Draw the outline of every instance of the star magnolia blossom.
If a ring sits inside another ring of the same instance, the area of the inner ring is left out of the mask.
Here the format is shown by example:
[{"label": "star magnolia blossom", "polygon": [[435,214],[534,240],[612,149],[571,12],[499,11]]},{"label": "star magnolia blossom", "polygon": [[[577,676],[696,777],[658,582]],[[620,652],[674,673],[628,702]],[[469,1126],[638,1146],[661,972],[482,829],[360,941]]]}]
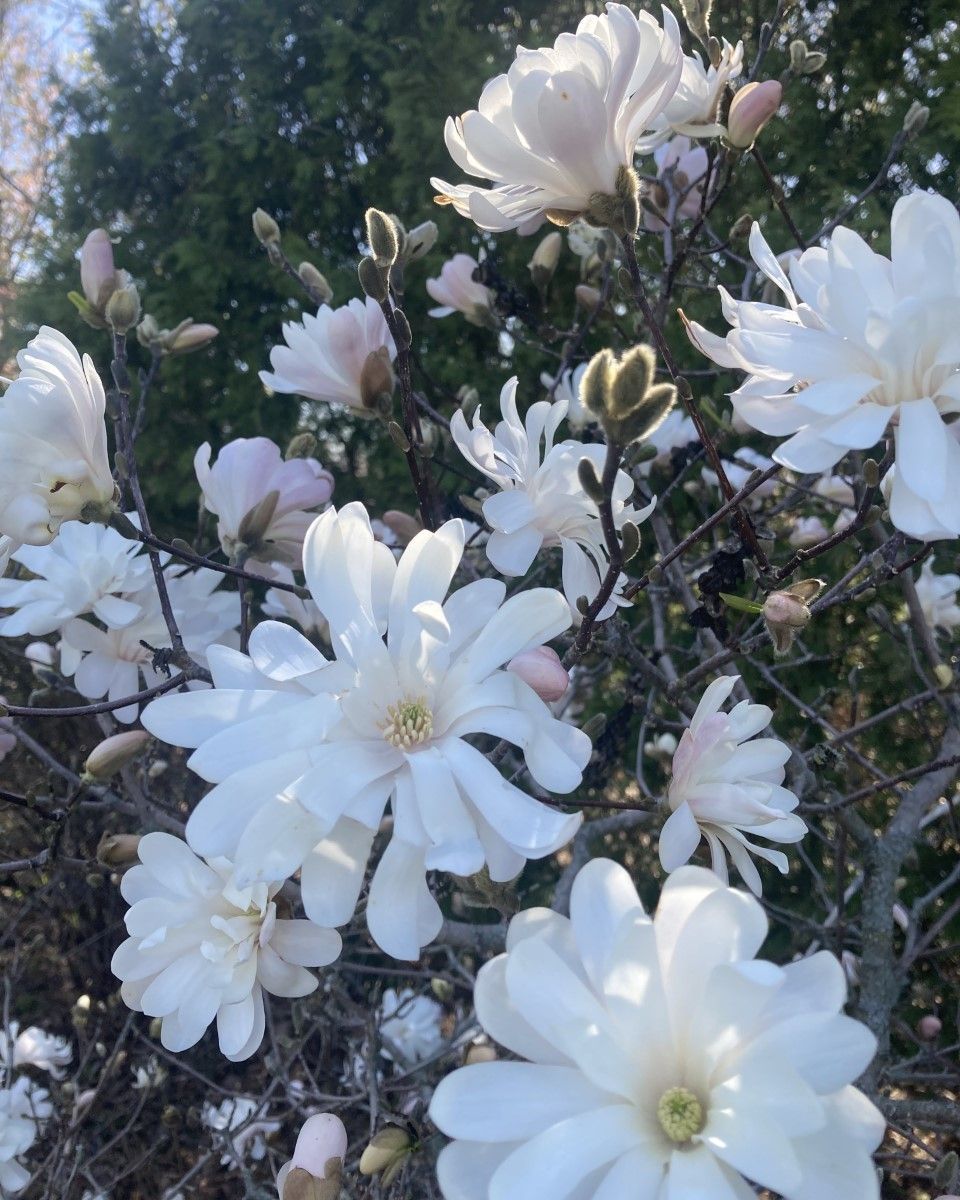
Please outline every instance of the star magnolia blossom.
[{"label": "star magnolia blossom", "polygon": [[25,1076],[20,1076],[7,1088],[0,1088],[0,1196],[13,1195],[26,1187],[31,1177],[19,1159],[29,1151],[43,1122],[53,1114],[46,1090],[38,1087]]},{"label": "star magnolia blossom", "polygon": [[514,878],[527,859],[548,856],[572,837],[581,821],[538,802],[504,779],[483,753],[464,739],[479,733],[520,745],[533,779],[551,791],[565,793],[577,787],[591,750],[588,736],[556,719],[528,684],[500,667],[521,651],[540,645],[570,627],[570,611],[562,595],[549,589],[531,589],[504,601],[505,585],[493,579],[476,580],[445,598],[464,551],[464,529],[458,520],[414,537],[397,563],[390,549],[375,540],[363,505],[354,503],[319,516],[306,537],[303,560],[307,586],[330,628],[333,662],[290,626],[268,621],[253,629],[248,656],[214,646],[207,652],[215,689],[158,698],[143,713],[144,726],[164,741],[197,748],[187,764],[216,787],[202,799],[187,824],[187,838],[197,852],[233,857],[242,883],[284,879],[302,866],[301,889],[307,916],[332,927],[349,921],[357,904],[367,860],[388,800],[393,804],[392,835],[373,876],[365,915],[373,939],[394,958],[414,959],[439,932],[442,914],[425,883],[427,869],[471,875],[486,865],[495,882]]},{"label": "star magnolia blossom", "polygon": [[47,1033],[39,1027],[31,1026],[21,1031],[18,1022],[13,1021],[5,1033],[0,1032],[0,1064],[7,1068],[13,1068],[30,1065],[47,1072],[56,1080],[63,1079],[66,1073],[64,1069],[72,1060],[73,1051],[65,1038]]},{"label": "star magnolia blossom", "polygon": [[297,394],[310,399],[339,404],[366,414],[361,387],[361,376],[368,356],[386,347],[391,361],[395,358],[396,350],[380,306],[369,297],[364,300],[352,299],[347,305],[334,309],[322,304],[315,316],[304,314],[302,323],[290,322],[284,324],[282,330],[286,345],[274,347],[269,354],[273,372],[260,371],[261,381],[275,392]]},{"label": "star magnolia blossom", "polygon": [[117,629],[129,624],[141,614],[141,607],[123,596],[153,585],[149,559],[140,553],[141,546],[107,526],[70,522],[62,527],[56,539],[48,546],[24,546],[12,555],[12,559],[28,569],[32,579],[0,579],[0,607],[16,610],[0,620],[0,636],[15,637],[28,634],[40,636],[56,631],[68,620],[89,612]]},{"label": "star magnolia blossom", "polygon": [[[152,666],[152,649],[170,648],[171,640],[152,579],[147,588],[126,598],[138,605],[139,617],[120,628],[102,628],[84,619],[69,620],[63,626],[60,647],[61,669],[65,675],[73,675],[76,688],[84,698],[118,700],[139,692],[141,675],[147,688],[161,682],[164,676]],[[211,643],[233,639],[240,620],[239,598],[234,591],[217,590],[224,577],[208,568],[185,572],[177,568],[167,571],[167,586],[173,612],[187,652],[202,665]],[[117,720],[126,724],[136,719],[138,710],[135,704],[112,711]]]},{"label": "star magnolia blossom", "polygon": [[486,83],[477,109],[447,120],[444,139],[454,161],[465,173],[494,181],[491,190],[469,184],[455,185],[433,178],[441,203],[449,203],[483,230],[532,232],[548,217],[566,225],[574,216],[590,211],[595,196],[615,196],[622,173],[631,169],[636,142],[653,124],[675,93],[683,65],[677,20],[664,8],[664,29],[646,12],[636,16],[622,4],[608,4],[605,16],[583,19],[576,34],[562,33],[551,48],[519,49],[509,71]]},{"label": "star magnolia blossom", "polygon": [[220,1051],[231,1061],[245,1060],[260,1046],[264,1032],[263,990],[277,996],[302,997],[316,990],[317,978],[304,968],[327,965],[337,959],[342,945],[339,934],[304,920],[278,919],[274,897],[281,884],[238,886],[230,862],[223,859],[200,860],[181,840],[165,833],[153,832],[140,839],[138,851],[141,862],[123,875],[120,892],[131,906],[124,919],[129,936],[115,951],[110,968],[122,981],[121,996],[130,1008],[161,1019],[161,1043],[168,1051],[182,1051],[196,1044],[216,1017]]},{"label": "star magnolia blossom", "polygon": [[543,385],[552,395],[554,401],[566,401],[566,419],[570,428],[578,432],[587,426],[597,424],[597,417],[585,406],[580,393],[580,385],[589,363],[582,363],[575,368],[565,370],[556,382],[550,374],[545,372],[541,374],[540,380]]},{"label": "star magnolia blossom", "polygon": [[699,54],[685,55],[679,85],[665,109],[651,124],[654,132],[641,139],[637,149],[643,152],[650,150],[673,134],[699,138],[715,137],[723,134],[725,128],[716,121],[724,93],[729,83],[740,76],[743,68],[744,47],[742,42],[732,45],[723,39],[719,64],[705,68]]},{"label": "star magnolia blossom", "polygon": [[668,461],[673,451],[687,446],[693,443],[699,443],[699,436],[692,420],[681,407],[674,407],[658,427],[645,439],[645,443],[654,447],[657,453],[654,458],[646,460],[639,464],[638,471],[643,476],[647,476],[655,465],[662,465]]},{"label": "star magnolia blossom", "polygon": [[[602,472],[606,451],[604,445],[565,441],[554,446],[553,437],[566,412],[566,400],[540,401],[530,406],[524,422],[518,414],[516,398],[517,379],[512,377],[502,389],[500,399],[502,417],[492,434],[481,421],[479,408],[469,428],[461,410],[451,420],[451,434],[461,454],[502,489],[482,503],[483,514],[493,531],[485,549],[492,566],[505,576],[525,575],[541,548],[561,546],[563,590],[574,613],[579,596],[596,597],[608,561],[597,505],[584,492],[578,477],[578,464],[583,457],[592,460],[598,475]],[[629,521],[639,526],[653,511],[655,499],[639,511],[627,503],[634,490],[633,480],[622,470],[618,472],[611,499],[616,528]],[[601,620],[611,616],[624,601],[618,588],[598,616]]]},{"label": "star magnolia blossom", "polygon": [[511,921],[506,953],[485,964],[477,978],[474,997],[478,1020],[491,1037],[525,1061],[467,1065],[439,1083],[429,1113],[440,1129],[456,1140],[441,1152],[437,1177],[448,1200],[753,1200],[749,1180],[790,1200],[880,1200],[877,1174],[869,1155],[882,1138],[884,1119],[852,1084],[874,1055],[875,1039],[865,1026],[841,1014],[846,991],[843,970],[826,951],[782,968],[754,957],[767,935],[767,918],[752,896],[725,887],[705,869],[686,867],[666,881],[654,920],[646,915],[625,869],[599,858],[583,867],[573,885],[570,920],[544,908],[524,911]]},{"label": "star magnolia blossom", "polygon": [[393,1062],[395,1053],[399,1053],[402,1061],[410,1065],[431,1057],[445,1044],[440,1025],[443,1010],[439,1004],[428,996],[418,995],[411,989],[402,989],[399,993],[393,989],[386,989],[380,1007],[380,1033],[383,1043],[380,1053]]},{"label": "star magnolia blossom", "polygon": [[950,631],[960,625],[960,608],[957,604],[957,591],[960,586],[960,576],[952,573],[944,574],[935,574],[931,563],[928,559],[923,564],[920,575],[916,581],[916,591],[926,623],[931,629],[938,628]]},{"label": "star magnolia blossom", "polygon": [[113,502],[115,487],[107,454],[104,390],[90,358],[81,355],[64,335],[46,325],[17,357],[20,374],[0,397],[0,527],[0,570],[11,552],[21,545],[48,545],[56,536],[63,523],[79,519],[86,506],[104,507]]},{"label": "star magnolia blossom", "polygon": [[473,277],[478,268],[477,260],[466,254],[457,254],[442,266],[439,278],[430,278],[425,282],[428,295],[440,306],[429,310],[429,315],[440,319],[459,311],[473,324],[484,326],[492,324],[492,313],[493,293],[484,285],[476,281]]},{"label": "star magnolia blossom", "polygon": [[333,476],[313,458],[283,459],[279,447],[267,438],[236,439],[222,448],[214,464],[210,466],[211,446],[206,442],[195,452],[194,467],[203,495],[204,508],[218,517],[218,536],[225,554],[233,560],[239,555],[264,560],[274,559],[300,567],[303,538],[316,513],[307,510],[316,509],[330,501],[334,485]]},{"label": "star magnolia blossom", "polygon": [[874,252],[858,234],[842,226],[833,231],[826,248],[811,248],[790,265],[788,279],[754,223],[749,243],[755,263],[786,297],[786,308],[735,300],[721,288],[724,313],[733,327],[723,340],[693,322],[687,328],[693,343],[718,365],[748,372],[747,382],[731,396],[736,412],[752,427],[772,436],[792,435],[775,450],[774,459],[801,473],[821,472],[836,464],[850,449],[871,449],[893,425],[895,464],[883,480],[892,522],[902,532],[926,540],[960,536],[960,491],[953,484],[960,470],[960,445],[943,419],[960,411],[960,339],[956,333],[960,302],[960,216],[949,200],[917,191],[897,201],[891,223],[892,254],[889,259]]},{"label": "star magnolia blossom", "polygon": [[203,1124],[217,1135],[216,1145],[227,1145],[220,1158],[221,1165],[239,1168],[240,1164],[250,1161],[261,1161],[267,1154],[266,1139],[281,1128],[281,1121],[268,1119],[263,1115],[257,1116],[262,1107],[260,1102],[250,1097],[225,1097],[218,1106],[208,1101],[202,1106],[201,1117]]},{"label": "star magnolia blossom", "polygon": [[801,840],[808,828],[794,812],[799,798],[781,785],[791,750],[776,738],[753,738],[771,721],[772,713],[769,707],[741,700],[728,714],[720,711],[740,676],[722,676],[707,687],[674,755],[667,799],[671,812],[660,834],[659,855],[664,869],[672,872],[690,859],[702,837],[710,847],[712,868],[725,883],[729,879],[724,852],[728,853],[744,881],[757,896],[762,890],[760,876],[749,855],[767,860],[785,874],[788,866],[786,855],[749,841],[747,835],[760,836],[772,842],[793,843]]}]

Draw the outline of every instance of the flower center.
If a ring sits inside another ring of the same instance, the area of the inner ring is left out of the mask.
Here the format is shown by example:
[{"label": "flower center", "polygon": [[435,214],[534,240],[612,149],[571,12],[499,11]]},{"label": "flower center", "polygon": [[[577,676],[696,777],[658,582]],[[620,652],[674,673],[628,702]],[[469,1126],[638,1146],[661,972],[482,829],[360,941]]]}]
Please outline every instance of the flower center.
[{"label": "flower center", "polygon": [[657,1108],[657,1116],[663,1130],[669,1139],[676,1143],[683,1143],[688,1141],[703,1129],[705,1122],[702,1104],[693,1092],[681,1085],[669,1089],[662,1095]]},{"label": "flower center", "polygon": [[433,716],[424,696],[418,697],[406,697],[397,703],[387,706],[387,719],[380,726],[386,741],[398,749],[407,750],[421,744],[433,735]]}]

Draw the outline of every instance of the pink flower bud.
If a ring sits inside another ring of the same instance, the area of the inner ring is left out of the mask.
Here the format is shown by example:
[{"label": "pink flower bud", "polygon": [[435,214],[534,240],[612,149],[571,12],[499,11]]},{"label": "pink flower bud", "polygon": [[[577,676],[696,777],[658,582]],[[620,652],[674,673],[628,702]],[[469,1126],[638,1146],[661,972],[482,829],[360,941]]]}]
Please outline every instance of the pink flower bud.
[{"label": "pink flower bud", "polygon": [[300,1129],[292,1159],[281,1168],[276,1179],[280,1198],[284,1197],[284,1185],[288,1175],[297,1168],[322,1181],[328,1177],[327,1166],[332,1160],[340,1160],[329,1175],[331,1181],[339,1175],[339,1166],[346,1155],[348,1143],[346,1130],[341,1120],[333,1114],[321,1113],[308,1118]]},{"label": "pink flower bud", "polygon": [[513,672],[533,689],[542,700],[548,702],[559,700],[565,693],[569,685],[569,677],[556,652],[550,647],[543,646],[523,651],[512,658],[506,668]]},{"label": "pink flower bud", "polygon": [[942,1029],[942,1023],[940,1019],[932,1014],[928,1014],[921,1017],[917,1024],[917,1033],[924,1040],[931,1041],[938,1037]]},{"label": "pink flower bud", "polygon": [[744,150],[749,149],[764,126],[776,113],[782,101],[783,86],[776,80],[747,83],[735,93],[730,105],[727,122],[727,140],[733,147]]},{"label": "pink flower bud", "polygon": [[95,309],[102,310],[115,286],[115,272],[112,243],[106,231],[98,228],[92,231],[85,240],[81,252],[81,281],[82,289],[87,300]]},{"label": "pink flower bud", "polygon": [[169,347],[169,352],[174,355],[182,355],[201,348],[218,336],[219,330],[211,324],[190,324],[175,335]]}]

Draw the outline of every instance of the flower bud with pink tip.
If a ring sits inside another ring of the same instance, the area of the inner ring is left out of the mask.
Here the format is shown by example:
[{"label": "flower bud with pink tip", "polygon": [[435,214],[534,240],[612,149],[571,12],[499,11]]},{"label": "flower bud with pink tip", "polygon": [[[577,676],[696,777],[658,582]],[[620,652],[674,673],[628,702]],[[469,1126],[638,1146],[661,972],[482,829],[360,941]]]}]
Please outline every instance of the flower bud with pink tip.
[{"label": "flower bud with pink tip", "polygon": [[924,1041],[931,1041],[937,1038],[942,1030],[942,1022],[938,1017],[932,1014],[926,1014],[917,1022],[917,1033]]},{"label": "flower bud with pink tip", "polygon": [[727,142],[736,149],[747,150],[752,147],[761,130],[776,113],[782,101],[783,87],[776,79],[764,81],[748,83],[737,91],[730,104],[727,122]]},{"label": "flower bud with pink tip", "polygon": [[98,228],[88,233],[81,250],[81,285],[85,297],[92,307],[98,310],[102,310],[116,286],[116,275],[112,243],[109,236],[105,230]]},{"label": "flower bud with pink tip", "polygon": [[321,1113],[308,1118],[300,1130],[292,1159],[281,1167],[277,1177],[278,1194],[281,1200],[298,1200],[302,1197],[320,1200],[336,1200],[340,1195],[340,1177],[347,1148],[347,1134],[342,1121],[332,1113]]},{"label": "flower bud with pink tip", "polygon": [[556,652],[548,646],[542,646],[523,651],[512,658],[507,665],[507,669],[515,674],[532,688],[542,700],[549,703],[560,699],[565,693],[569,685],[569,676]]}]

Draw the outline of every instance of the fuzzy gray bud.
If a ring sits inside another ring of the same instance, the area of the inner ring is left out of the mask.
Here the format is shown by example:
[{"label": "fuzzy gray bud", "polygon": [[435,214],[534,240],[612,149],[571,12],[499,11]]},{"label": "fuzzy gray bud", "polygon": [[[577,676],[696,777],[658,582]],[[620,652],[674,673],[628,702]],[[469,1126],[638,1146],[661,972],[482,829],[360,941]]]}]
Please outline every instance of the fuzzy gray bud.
[{"label": "fuzzy gray bud", "polygon": [[253,231],[259,242],[265,246],[279,246],[281,236],[279,227],[275,219],[262,208],[257,208],[252,215],[252,225]]},{"label": "fuzzy gray bud", "polygon": [[325,277],[314,265],[307,261],[303,261],[299,265],[297,272],[301,281],[310,293],[312,297],[322,304],[329,304],[333,297],[333,290]]},{"label": "fuzzy gray bud", "polygon": [[372,256],[378,267],[389,269],[396,260],[399,250],[399,242],[396,224],[388,214],[374,208],[368,208],[365,215],[366,238],[372,252]]},{"label": "fuzzy gray bud", "polygon": [[388,278],[386,274],[371,257],[363,257],[358,266],[359,281],[365,294],[379,303],[386,301],[389,295]]},{"label": "fuzzy gray bud", "polygon": [[111,295],[106,305],[105,316],[108,323],[113,330],[118,333],[125,333],[139,321],[141,312],[139,295],[136,286],[131,282],[116,289]]}]

